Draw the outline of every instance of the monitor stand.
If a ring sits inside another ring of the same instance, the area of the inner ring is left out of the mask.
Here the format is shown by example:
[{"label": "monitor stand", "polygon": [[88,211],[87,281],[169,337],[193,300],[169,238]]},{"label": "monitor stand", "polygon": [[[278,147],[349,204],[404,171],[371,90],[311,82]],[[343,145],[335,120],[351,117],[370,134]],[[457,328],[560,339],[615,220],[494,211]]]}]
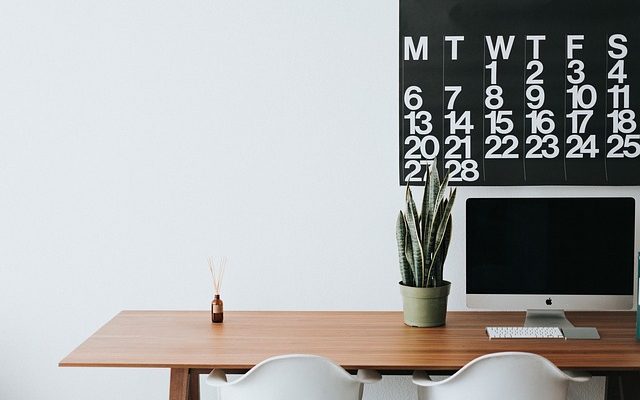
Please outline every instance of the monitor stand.
[{"label": "monitor stand", "polygon": [[534,309],[530,310],[527,310],[524,325],[526,327],[554,327],[556,326],[560,328],[573,328],[574,326],[565,316],[564,310],[547,310]]},{"label": "monitor stand", "polygon": [[524,325],[526,327],[559,327],[562,331],[565,339],[599,339],[600,337],[596,327],[576,327],[567,319],[563,310],[527,310]]}]

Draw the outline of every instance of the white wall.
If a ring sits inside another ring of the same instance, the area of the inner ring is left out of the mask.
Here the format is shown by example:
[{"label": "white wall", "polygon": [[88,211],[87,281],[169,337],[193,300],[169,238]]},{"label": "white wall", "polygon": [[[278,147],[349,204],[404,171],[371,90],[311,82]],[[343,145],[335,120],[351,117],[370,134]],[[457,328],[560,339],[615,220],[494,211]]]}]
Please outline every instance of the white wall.
[{"label": "white wall", "polygon": [[[147,1],[4,0],[0,5],[0,353],[0,399],[167,399],[168,371],[159,370],[56,368],[61,358],[121,309],[206,309],[211,298],[206,256],[226,254],[231,258],[222,290],[227,309],[396,310],[401,308],[393,224],[403,196],[397,181],[397,1],[257,1]],[[454,241],[445,275],[454,282],[451,309],[464,309],[463,206],[465,197],[493,195],[630,195],[639,200],[637,188],[462,188],[455,210]],[[390,398],[394,390],[411,399],[413,390],[405,378],[388,378],[381,387],[366,391],[369,399]],[[588,388],[574,398],[598,398],[601,380]]]}]

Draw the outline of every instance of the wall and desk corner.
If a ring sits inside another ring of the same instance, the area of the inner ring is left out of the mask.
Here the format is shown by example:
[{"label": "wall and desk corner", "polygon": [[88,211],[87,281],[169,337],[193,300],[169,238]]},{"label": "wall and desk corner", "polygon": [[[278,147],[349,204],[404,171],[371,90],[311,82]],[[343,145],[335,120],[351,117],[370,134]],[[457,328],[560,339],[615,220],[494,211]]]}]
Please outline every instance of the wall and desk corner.
[{"label": "wall and desk corner", "polygon": [[[223,291],[226,310],[401,310],[397,262],[391,231],[404,190],[398,186],[398,2],[386,0],[280,1],[162,0],[111,1],[106,0],[2,1],[0,20],[2,59],[0,70],[0,281],[2,285],[0,346],[2,350],[0,399],[117,399],[164,398],[172,358],[167,356],[163,368],[57,368],[58,361],[120,310],[206,310],[211,300],[205,257],[221,253],[232,256]],[[640,201],[637,187],[606,187],[470,187],[460,190],[454,211],[453,239],[444,274],[453,284],[448,308],[453,311],[466,310],[464,265],[465,197],[530,196],[631,196]],[[115,359],[109,351],[136,337],[107,326],[88,342],[98,354],[83,360],[96,366]],[[389,378],[374,387],[366,400],[387,400],[392,389],[413,394],[414,388],[408,378]],[[619,361],[633,357],[624,338],[629,321],[624,317],[621,326],[606,331],[627,348],[614,356]],[[184,364],[174,366],[174,388],[184,387],[194,376]],[[596,400],[601,386],[597,384],[579,400]],[[186,313],[183,329],[199,329]],[[219,358],[203,360],[202,366],[223,365]],[[76,351],[65,362],[82,363]],[[164,326],[153,318],[147,327]],[[392,324],[402,327],[400,316]]]}]

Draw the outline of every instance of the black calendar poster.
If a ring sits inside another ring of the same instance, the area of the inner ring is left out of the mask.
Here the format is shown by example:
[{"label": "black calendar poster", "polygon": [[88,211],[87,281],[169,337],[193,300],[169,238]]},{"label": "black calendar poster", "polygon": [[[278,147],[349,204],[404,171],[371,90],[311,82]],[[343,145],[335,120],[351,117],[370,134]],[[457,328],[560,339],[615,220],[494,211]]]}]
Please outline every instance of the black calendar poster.
[{"label": "black calendar poster", "polygon": [[399,75],[399,94],[400,184],[421,184],[428,165],[435,162],[441,171],[449,169],[451,185],[640,185],[640,130],[637,123],[640,110],[640,1],[594,0],[400,0]]}]

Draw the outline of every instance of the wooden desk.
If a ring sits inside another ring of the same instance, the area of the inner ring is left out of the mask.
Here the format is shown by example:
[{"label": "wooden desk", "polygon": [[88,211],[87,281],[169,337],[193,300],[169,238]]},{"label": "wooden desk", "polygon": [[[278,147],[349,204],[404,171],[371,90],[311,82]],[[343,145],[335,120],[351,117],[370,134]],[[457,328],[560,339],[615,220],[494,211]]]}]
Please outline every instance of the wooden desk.
[{"label": "wooden desk", "polygon": [[561,368],[588,370],[599,374],[616,375],[615,384],[607,384],[608,399],[619,398],[619,390],[630,390],[640,382],[640,343],[635,340],[635,312],[568,312],[567,317],[577,326],[596,326],[601,336],[600,340],[517,339],[489,340],[484,331],[485,326],[517,326],[522,324],[525,313],[503,312],[448,312],[447,326],[436,328],[413,328],[403,325],[401,312],[225,312],[224,324],[211,324],[209,312],[193,311],[123,311],[101,328],[59,363],[63,367],[116,367],[171,368],[170,400],[197,400],[199,396],[199,374],[208,372],[213,368],[222,368],[232,372],[246,371],[264,359],[278,354],[297,353],[317,354],[330,358],[347,369],[370,368],[389,374],[409,373],[415,369],[444,373],[455,371],[479,355],[503,351],[523,351],[537,353],[547,358]]}]

